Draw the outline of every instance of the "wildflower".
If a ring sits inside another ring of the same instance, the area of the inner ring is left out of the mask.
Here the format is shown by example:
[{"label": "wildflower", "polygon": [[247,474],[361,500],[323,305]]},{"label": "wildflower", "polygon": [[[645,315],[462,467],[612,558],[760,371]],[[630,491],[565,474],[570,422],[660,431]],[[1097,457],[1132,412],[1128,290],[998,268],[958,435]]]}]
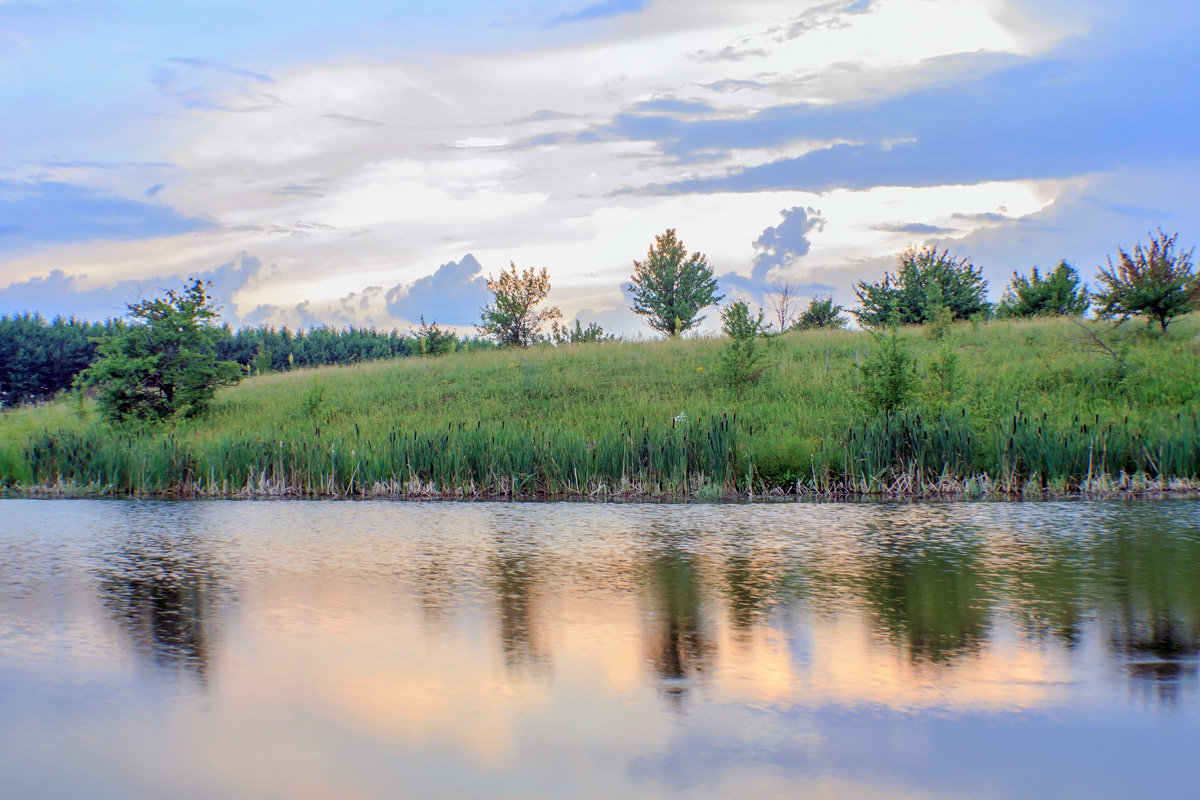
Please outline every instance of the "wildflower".
[{"label": "wildflower", "polygon": [[703,371],[703,367],[701,366],[697,366],[696,369],[697,372]]},{"label": "wildflower", "polygon": [[681,412],[674,418],[674,422],[679,425],[686,424],[689,420],[685,412]]}]

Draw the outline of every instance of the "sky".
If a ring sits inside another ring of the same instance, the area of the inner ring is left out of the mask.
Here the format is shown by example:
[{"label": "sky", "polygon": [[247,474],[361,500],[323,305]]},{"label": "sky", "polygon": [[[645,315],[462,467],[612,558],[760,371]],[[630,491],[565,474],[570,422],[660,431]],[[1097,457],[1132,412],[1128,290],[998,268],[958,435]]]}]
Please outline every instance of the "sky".
[{"label": "sky", "polygon": [[982,266],[994,301],[1016,271],[1068,261],[1090,282],[1106,258],[1162,229],[1186,248],[1200,240],[1200,90],[1200,6],[1175,0],[1146,5],[1120,0],[790,0],[521,0],[501,1],[287,0],[0,0],[0,314],[26,311],[100,319],[123,315],[128,304],[199,278],[211,280],[225,319],[236,325],[415,327],[421,317],[468,333],[489,297],[485,278],[509,267],[549,269],[552,302],[566,315],[619,333],[653,335],[630,310],[626,285],[654,238],[672,227],[690,250],[704,252],[725,296],[760,304],[772,289],[788,282],[802,299],[824,295],[853,308],[857,281],[878,282],[906,247],[937,244]]}]

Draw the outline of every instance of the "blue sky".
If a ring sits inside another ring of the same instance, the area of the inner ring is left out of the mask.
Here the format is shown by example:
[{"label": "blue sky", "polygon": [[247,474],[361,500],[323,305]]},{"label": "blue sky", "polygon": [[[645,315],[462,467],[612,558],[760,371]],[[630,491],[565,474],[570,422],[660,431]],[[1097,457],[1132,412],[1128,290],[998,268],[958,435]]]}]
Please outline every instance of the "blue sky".
[{"label": "blue sky", "polygon": [[859,0],[690,3],[679,0],[531,0],[510,3],[266,2],[83,0],[0,0],[0,313],[120,315],[126,303],[197,276],[214,276],[226,317],[235,323],[413,326],[420,317],[465,327],[477,320],[485,276],[515,264],[550,269],[553,300],[567,313],[623,332],[640,330],[621,287],[655,235],[672,226],[691,249],[704,251],[727,292],[759,303],[770,286],[786,282],[851,306],[855,281],[878,280],[906,245],[936,242],[983,265],[995,299],[1013,272],[1068,259],[1089,279],[1106,256],[1161,227],[1189,246],[1200,240],[1200,155],[1197,149],[1200,10],[1179,1],[1146,7],[1110,0]]}]

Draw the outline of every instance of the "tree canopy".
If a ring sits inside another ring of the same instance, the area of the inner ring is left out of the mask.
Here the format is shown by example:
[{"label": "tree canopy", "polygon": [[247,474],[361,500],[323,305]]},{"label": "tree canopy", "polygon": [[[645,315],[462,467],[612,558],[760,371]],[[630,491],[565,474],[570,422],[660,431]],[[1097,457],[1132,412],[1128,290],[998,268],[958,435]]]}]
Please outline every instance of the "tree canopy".
[{"label": "tree canopy", "polygon": [[197,279],[181,291],[169,290],[164,297],[140,301],[128,306],[131,325],[101,340],[97,350],[97,358],[77,379],[77,385],[98,387],[100,411],[108,420],[117,422],[135,419],[159,420],[177,415],[195,416],[204,412],[219,386],[237,382],[242,372],[236,362],[217,360],[215,341],[221,330],[213,324],[219,313],[209,292],[209,284]]},{"label": "tree canopy", "polygon": [[1200,298],[1200,280],[1194,272],[1191,260],[1193,249],[1178,252],[1175,245],[1178,234],[1168,236],[1160,229],[1157,236],[1149,235],[1150,243],[1145,247],[1139,242],[1130,253],[1118,248],[1118,261],[1115,266],[1111,258],[1107,258],[1108,268],[1100,268],[1099,280],[1103,288],[1094,295],[1101,315],[1110,318],[1118,318],[1123,322],[1131,316],[1145,315],[1148,325],[1157,321],[1164,333],[1172,317],[1187,313]]},{"label": "tree canopy", "polygon": [[824,298],[812,297],[807,308],[793,326],[796,330],[808,330],[818,328],[830,328],[838,329],[846,327],[847,321],[841,314],[843,307],[833,303],[832,296]]},{"label": "tree canopy", "polygon": [[716,294],[717,282],[707,264],[706,256],[699,252],[688,254],[684,243],[678,239],[674,229],[667,229],[664,234],[655,237],[644,261],[634,261],[634,271],[628,289],[632,295],[632,310],[644,318],[649,327],[669,337],[674,337],[699,325],[706,317],[698,315],[700,311],[719,302],[723,297]]},{"label": "tree canopy", "polygon": [[898,256],[898,268],[895,274],[885,272],[883,281],[873,284],[860,281],[854,290],[862,304],[861,310],[853,312],[863,326],[876,327],[892,324],[919,324],[934,320],[943,308],[948,309],[953,320],[966,319],[991,309],[986,300],[986,282],[982,276],[982,268],[973,266],[969,258],[953,256],[945,248],[940,252],[932,245],[918,249],[911,247]]},{"label": "tree canopy", "polygon": [[553,306],[541,311],[536,310],[537,305],[548,295],[550,288],[548,273],[545,267],[539,273],[530,267],[519,274],[514,263],[510,262],[510,270],[501,272],[497,278],[488,278],[487,287],[494,295],[493,302],[481,309],[482,321],[477,327],[483,334],[492,336],[499,344],[526,348],[541,338],[542,324],[562,318],[559,307]]},{"label": "tree canopy", "polygon": [[1090,306],[1090,295],[1072,266],[1062,259],[1052,272],[1043,277],[1039,274],[1037,266],[1033,267],[1029,278],[1014,271],[1012,280],[996,309],[999,317],[1055,316],[1080,316]]}]

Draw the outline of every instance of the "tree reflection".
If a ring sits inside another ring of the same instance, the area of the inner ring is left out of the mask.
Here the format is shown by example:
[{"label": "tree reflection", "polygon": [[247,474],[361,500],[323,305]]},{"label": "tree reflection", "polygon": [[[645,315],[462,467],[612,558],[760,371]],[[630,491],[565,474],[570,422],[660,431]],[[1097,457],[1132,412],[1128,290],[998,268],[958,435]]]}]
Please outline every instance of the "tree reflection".
[{"label": "tree reflection", "polygon": [[776,588],[772,579],[750,556],[743,554],[735,554],[726,561],[725,578],[729,599],[731,620],[735,629],[742,635],[751,629],[756,622],[760,620],[772,594]]},{"label": "tree reflection", "polygon": [[502,555],[492,561],[491,569],[499,621],[499,631],[505,663],[509,669],[542,670],[549,665],[549,659],[540,636],[536,611],[536,565],[524,556]]},{"label": "tree reflection", "polygon": [[214,612],[217,600],[225,591],[214,564],[195,540],[187,537],[173,538],[154,536],[128,545],[109,556],[98,573],[100,593],[104,604],[129,637],[136,653],[157,668],[191,674],[205,686],[210,678]]},{"label": "tree reflection", "polygon": [[1200,583],[1195,576],[1195,565],[1200,563],[1200,539],[1157,527],[1152,529],[1117,529],[1099,550],[1113,591],[1111,618],[1108,622],[1108,644],[1124,659],[1134,694],[1171,709],[1182,699],[1185,683],[1197,678],[1197,660],[1200,655]]},{"label": "tree reflection", "polygon": [[707,668],[716,647],[705,625],[701,584],[697,567],[692,556],[676,551],[669,551],[656,558],[649,566],[649,587],[652,598],[652,626],[650,646],[650,660],[660,681],[660,690],[674,707],[681,707],[692,680]]},{"label": "tree reflection", "polygon": [[945,664],[958,656],[979,650],[986,637],[990,599],[983,585],[975,545],[956,542],[889,541],[882,538],[882,551],[877,551],[866,571],[865,599],[874,610],[877,620],[888,634],[906,644],[913,659]]},{"label": "tree reflection", "polygon": [[1087,604],[1085,588],[1088,582],[1082,563],[1082,553],[1077,543],[1059,540],[1036,546],[1020,548],[1015,552],[1006,554],[1012,562],[1009,591],[1011,604],[1021,626],[1032,636],[1043,638],[1054,637],[1071,649],[1080,643]]}]

